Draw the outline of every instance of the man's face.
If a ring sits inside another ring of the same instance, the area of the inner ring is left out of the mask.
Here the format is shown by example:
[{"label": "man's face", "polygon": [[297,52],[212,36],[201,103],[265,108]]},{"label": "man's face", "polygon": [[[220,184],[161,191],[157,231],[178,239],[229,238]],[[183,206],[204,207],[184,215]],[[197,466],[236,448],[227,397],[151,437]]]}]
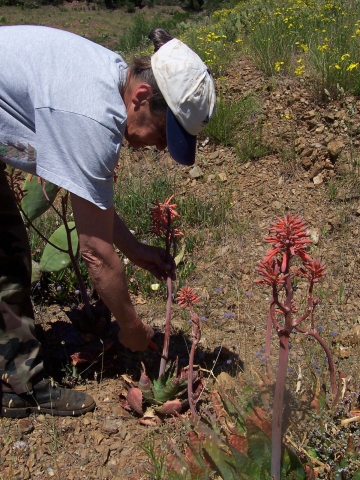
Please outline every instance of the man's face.
[{"label": "man's face", "polygon": [[166,130],[166,114],[158,115],[151,113],[147,103],[140,108],[131,110],[128,114],[125,133],[125,137],[131,146],[136,149],[147,146],[155,146],[159,150],[163,150],[167,147]]}]

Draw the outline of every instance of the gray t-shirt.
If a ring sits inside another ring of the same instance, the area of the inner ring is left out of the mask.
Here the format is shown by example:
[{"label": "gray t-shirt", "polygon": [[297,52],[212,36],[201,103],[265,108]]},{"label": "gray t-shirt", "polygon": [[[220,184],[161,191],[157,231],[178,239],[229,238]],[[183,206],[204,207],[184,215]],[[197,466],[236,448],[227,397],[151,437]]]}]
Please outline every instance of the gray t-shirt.
[{"label": "gray t-shirt", "polygon": [[125,85],[127,66],[123,59],[112,51],[74,34],[52,28],[33,26],[0,27],[0,159],[8,164],[39,176],[105,209],[113,204],[113,171],[118,161],[121,143],[126,123],[126,108],[118,90]]}]

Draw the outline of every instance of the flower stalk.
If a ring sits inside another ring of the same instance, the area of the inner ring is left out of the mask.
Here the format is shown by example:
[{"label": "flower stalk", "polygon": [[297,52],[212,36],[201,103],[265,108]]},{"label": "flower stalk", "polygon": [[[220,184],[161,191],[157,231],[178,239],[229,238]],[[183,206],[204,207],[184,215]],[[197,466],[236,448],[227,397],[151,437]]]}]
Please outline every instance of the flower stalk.
[{"label": "flower stalk", "polygon": [[[311,258],[305,251],[308,245],[312,243],[307,232],[307,225],[300,216],[287,213],[283,219],[279,218],[270,225],[269,236],[265,237],[265,242],[271,243],[272,247],[258,264],[256,269],[260,276],[256,283],[269,285],[272,290],[272,297],[269,305],[265,352],[269,374],[270,366],[270,340],[272,327],[276,330],[279,340],[279,365],[277,373],[274,398],[272,429],[272,447],[271,476],[276,480],[280,480],[280,473],[282,446],[282,417],[286,379],[289,356],[290,336],[293,330],[315,338],[323,348],[327,357],[331,381],[332,395],[336,397],[337,389],[334,365],[329,347],[315,329],[314,310],[320,300],[313,296],[314,284],[326,274],[326,267],[320,260]],[[294,296],[293,282],[295,277],[302,277],[308,279],[307,304],[305,312],[299,316],[295,316],[298,312]],[[291,261],[297,256],[302,262],[302,266],[294,271],[290,271]],[[303,329],[298,325],[310,317],[310,329]],[[281,323],[277,317],[283,318]]]}]

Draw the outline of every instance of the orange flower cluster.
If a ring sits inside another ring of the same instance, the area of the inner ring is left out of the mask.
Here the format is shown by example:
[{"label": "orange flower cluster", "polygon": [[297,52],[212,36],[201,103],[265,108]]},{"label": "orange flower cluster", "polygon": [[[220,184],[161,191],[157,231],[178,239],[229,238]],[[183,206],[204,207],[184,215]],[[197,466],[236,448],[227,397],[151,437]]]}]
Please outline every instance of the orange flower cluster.
[{"label": "orange flower cluster", "polygon": [[256,271],[260,274],[262,278],[255,281],[255,283],[272,285],[275,284],[284,284],[287,275],[280,276],[281,272],[280,265],[280,261],[274,258],[269,258],[271,259],[267,261],[263,260],[259,262],[257,268],[256,266]]},{"label": "orange flower cluster", "polygon": [[[151,212],[150,213],[152,225],[152,230],[155,234],[160,235],[167,233],[169,228],[171,224],[175,218],[180,216],[175,209],[177,205],[170,203],[174,196],[167,198],[164,203],[156,202],[155,206],[151,208]],[[175,228],[174,231],[174,236],[183,236],[182,232]]]},{"label": "orange flower cluster", "polygon": [[312,259],[311,262],[304,263],[303,267],[301,267],[298,271],[300,275],[304,276],[310,280],[314,283],[318,282],[318,280],[322,277],[326,275],[326,268],[325,264],[322,263],[320,259]]},{"label": "orange flower cluster", "polygon": [[297,255],[305,262],[309,262],[313,260],[311,258],[304,250],[308,244],[313,243],[306,232],[308,227],[305,221],[297,214],[292,215],[288,212],[284,218],[282,219],[278,217],[276,222],[272,223],[269,230],[270,236],[264,238],[265,242],[274,244],[273,248],[268,252],[262,262],[267,262],[278,253],[283,253],[283,261],[281,267],[281,271],[284,272],[289,255]]},{"label": "orange flower cluster", "polygon": [[178,294],[177,301],[181,307],[191,307],[197,302],[201,300],[201,297],[196,296],[198,295],[189,287],[185,286],[179,290]]}]

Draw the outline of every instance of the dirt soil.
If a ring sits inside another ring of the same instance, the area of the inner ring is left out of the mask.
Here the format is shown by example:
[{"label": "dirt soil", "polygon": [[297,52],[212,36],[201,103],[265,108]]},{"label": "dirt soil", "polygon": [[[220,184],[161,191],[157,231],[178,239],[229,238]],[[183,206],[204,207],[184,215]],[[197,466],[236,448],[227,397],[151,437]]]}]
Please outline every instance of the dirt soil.
[{"label": "dirt soil", "polygon": [[[308,223],[314,243],[309,252],[323,259],[327,266],[327,275],[319,287],[320,303],[316,311],[317,324],[332,348],[337,367],[352,379],[349,384],[358,393],[359,382],[358,365],[360,348],[359,193],[360,100],[351,96],[334,101],[318,101],[305,80],[285,77],[266,78],[247,57],[239,57],[223,80],[228,95],[235,99],[249,92],[255,92],[263,108],[250,122],[262,124],[264,141],[272,148],[267,156],[244,163],[240,162],[233,148],[218,147],[200,140],[196,165],[201,169],[200,174],[175,164],[166,152],[158,155],[156,163],[149,158],[148,150],[129,156],[125,146],[124,163],[133,175],[152,176],[172,172],[179,177],[176,198],[192,193],[202,199],[216,198],[218,186],[230,195],[232,223],[227,223],[220,232],[204,231],[204,245],[183,260],[197,264],[187,283],[203,298],[196,306],[197,313],[205,318],[201,343],[195,361],[204,369],[205,388],[198,406],[206,404],[214,378],[222,372],[231,387],[239,374],[255,382],[254,368],[264,372],[263,350],[270,293],[265,286],[254,285],[256,264],[269,248],[263,241],[270,222],[289,211],[300,214]],[[97,410],[79,418],[54,418],[47,415],[35,415],[23,420],[0,419],[0,479],[20,480],[56,478],[60,480],[91,479],[147,479],[148,458],[142,449],[153,436],[161,454],[168,451],[170,437],[180,446],[185,439],[185,432],[180,421],[169,417],[154,427],[139,424],[139,416],[123,409],[119,397],[125,390],[127,380],[138,381],[142,362],[149,373],[155,373],[159,364],[159,354],[151,349],[142,354],[132,354],[115,341],[116,325],[102,342],[90,342],[87,347],[92,351],[93,363],[80,365],[83,381],[71,379],[69,355],[84,348],[84,341],[69,319],[75,312],[54,304],[49,308],[37,307],[37,327],[39,337],[43,343],[49,371],[59,376],[59,365],[65,366],[68,384],[91,394],[97,401]],[[298,368],[312,363],[322,374],[325,361],[315,346],[294,335],[288,385],[294,385],[298,378]],[[159,295],[149,299],[139,295],[132,298],[141,317],[157,330],[154,342],[161,347],[166,301]],[[180,365],[188,364],[189,326],[182,310],[174,303],[170,355],[179,357]],[[273,356],[276,363],[277,345],[274,337]],[[312,378],[309,370],[303,370],[304,377]],[[299,282],[299,292],[304,291],[304,285]]]}]

